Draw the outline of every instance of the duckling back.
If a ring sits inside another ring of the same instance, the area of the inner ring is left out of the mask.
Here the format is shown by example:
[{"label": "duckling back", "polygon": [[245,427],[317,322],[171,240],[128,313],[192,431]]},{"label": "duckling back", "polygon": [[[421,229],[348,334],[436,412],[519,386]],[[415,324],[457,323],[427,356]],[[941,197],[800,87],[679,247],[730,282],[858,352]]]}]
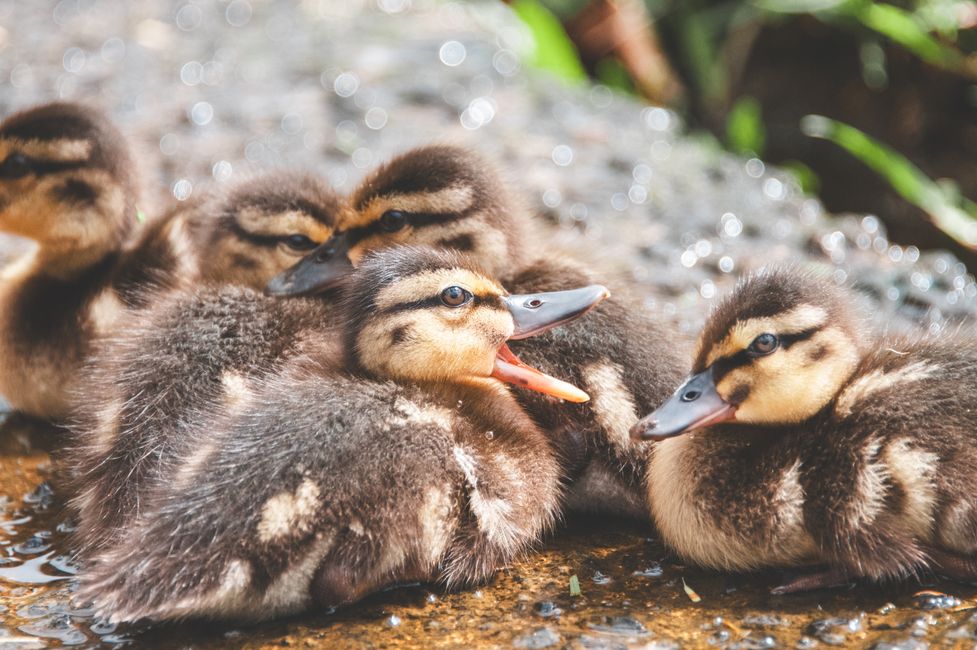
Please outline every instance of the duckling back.
[{"label": "duckling back", "polygon": [[115,543],[118,529],[138,514],[143,487],[168,482],[186,442],[182,433],[199,425],[200,418],[212,411],[229,408],[244,395],[247,382],[272,372],[295,354],[314,354],[323,358],[340,358],[331,311],[324,301],[308,299],[275,300],[243,287],[232,286],[167,293],[152,306],[124,317],[111,336],[102,338],[87,364],[73,398],[72,447],[65,453],[66,469],[82,522],[77,534],[82,547],[98,548]]}]

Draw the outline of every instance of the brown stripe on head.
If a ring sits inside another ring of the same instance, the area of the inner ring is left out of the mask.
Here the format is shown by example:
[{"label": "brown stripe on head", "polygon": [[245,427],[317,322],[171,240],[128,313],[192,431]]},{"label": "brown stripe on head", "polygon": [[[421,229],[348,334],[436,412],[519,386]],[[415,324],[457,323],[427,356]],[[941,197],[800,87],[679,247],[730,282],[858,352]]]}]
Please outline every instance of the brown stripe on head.
[{"label": "brown stripe on head", "polygon": [[528,218],[526,210],[514,200],[492,165],[473,152],[455,146],[435,145],[412,150],[396,158],[370,175],[352,195],[340,218],[339,229],[348,233],[350,258],[354,264],[371,251],[404,244],[442,247],[469,252],[499,274],[522,263],[527,239]]},{"label": "brown stripe on head", "polygon": [[855,314],[852,297],[834,283],[811,272],[788,266],[762,270],[743,278],[733,292],[717,305],[708,319],[699,339],[694,362],[694,372],[701,372],[718,358],[726,356],[746,347],[760,333],[796,333],[830,324],[854,331],[859,329],[859,317]]},{"label": "brown stripe on head", "polygon": [[230,189],[210,196],[189,210],[187,229],[204,279],[220,283],[232,282],[261,289],[275,276],[297,263],[301,257],[333,236],[340,207],[339,195],[321,179],[310,173],[294,171],[276,171],[237,181]]}]

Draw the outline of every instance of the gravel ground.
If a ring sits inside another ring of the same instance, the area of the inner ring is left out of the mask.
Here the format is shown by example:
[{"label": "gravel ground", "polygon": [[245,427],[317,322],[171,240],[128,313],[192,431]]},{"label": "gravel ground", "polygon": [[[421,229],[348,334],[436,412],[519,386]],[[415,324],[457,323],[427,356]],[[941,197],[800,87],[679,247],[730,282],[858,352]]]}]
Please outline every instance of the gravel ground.
[{"label": "gravel ground", "polygon": [[[899,331],[921,326],[934,331],[977,313],[977,285],[962,263],[947,253],[890,245],[880,219],[866,215],[827,216],[817,200],[802,195],[789,176],[758,161],[730,156],[708,141],[687,135],[678,117],[665,109],[647,107],[600,87],[569,87],[526,68],[532,42],[502,4],[407,0],[274,2],[257,0],[175,2],[86,0],[0,2],[0,114],[54,98],[81,99],[108,108],[137,147],[144,184],[143,210],[151,213],[213,185],[271,167],[307,167],[325,174],[339,190],[349,190],[374,165],[412,146],[438,140],[466,144],[498,159],[513,188],[535,206],[561,242],[590,252],[594,263],[643,292],[653,317],[673,319],[688,333],[696,332],[711,302],[730,287],[738,273],[777,261],[825,267],[838,280],[858,287],[879,326]],[[892,641],[909,648],[941,638],[974,644],[968,608],[974,590],[955,589],[949,601],[923,602],[906,590],[811,597],[780,605],[765,595],[768,577],[741,584],[669,564],[661,547],[632,527],[602,521],[599,535],[579,527],[553,541],[542,555],[522,562],[485,591],[440,597],[420,588],[388,596],[332,618],[222,633],[197,630],[150,632],[143,642],[251,645],[278,644],[329,645],[352,637],[363,645],[409,645],[434,641],[527,647],[668,647],[675,643],[740,647]],[[35,557],[37,567],[53,565],[66,527],[49,496],[24,498],[47,474],[46,454],[31,451],[38,432],[12,420],[3,425],[4,445],[0,533],[11,566]],[[0,581],[0,647],[63,642],[119,641],[123,636],[64,604],[72,582],[22,585]],[[677,581],[688,574],[699,581],[706,605],[691,605]],[[582,601],[565,596],[567,574],[584,571],[585,594]],[[633,563],[658,565],[659,575],[631,573]],[[14,249],[0,239],[0,260]],[[590,574],[611,576],[612,587]]]}]

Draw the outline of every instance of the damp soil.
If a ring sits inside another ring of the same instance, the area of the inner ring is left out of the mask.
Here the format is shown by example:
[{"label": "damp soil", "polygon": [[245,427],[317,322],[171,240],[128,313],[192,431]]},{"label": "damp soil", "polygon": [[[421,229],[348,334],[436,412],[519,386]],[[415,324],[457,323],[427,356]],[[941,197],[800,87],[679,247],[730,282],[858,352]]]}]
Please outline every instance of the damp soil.
[{"label": "damp soil", "polygon": [[42,424],[7,415],[0,424],[0,499],[0,648],[82,647],[309,648],[511,647],[516,648],[781,648],[862,647],[916,649],[936,646],[970,648],[977,644],[977,587],[929,580],[887,586],[859,585],[792,596],[773,596],[769,590],[793,576],[779,572],[745,575],[726,575],[684,566],[664,548],[647,523],[608,518],[576,518],[564,523],[533,553],[499,573],[489,585],[449,594],[434,585],[409,585],[384,592],[348,609],[258,625],[203,623],[164,626],[110,625],[96,619],[86,604],[72,601],[76,568],[67,554],[71,523],[55,484],[49,450],[57,444],[58,434]]}]

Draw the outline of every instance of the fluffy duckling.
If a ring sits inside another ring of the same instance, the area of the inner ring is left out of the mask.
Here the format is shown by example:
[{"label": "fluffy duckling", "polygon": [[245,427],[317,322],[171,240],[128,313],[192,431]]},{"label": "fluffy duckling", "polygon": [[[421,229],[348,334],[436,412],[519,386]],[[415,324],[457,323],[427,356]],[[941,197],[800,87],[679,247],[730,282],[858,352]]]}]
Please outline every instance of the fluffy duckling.
[{"label": "fluffy duckling", "polygon": [[59,103],[42,106],[11,116],[0,125],[0,230],[34,240],[35,250],[0,276],[0,392],[14,409],[41,418],[60,420],[69,412],[69,391],[95,337],[111,331],[127,308],[144,305],[153,289],[201,283],[241,283],[259,287],[330,236],[338,203],[335,194],[312,176],[271,174],[156,221],[136,236],[131,235],[136,218],[136,189],[132,162],[123,137],[102,113],[76,104]]},{"label": "fluffy duckling", "polygon": [[0,278],[0,390],[12,408],[39,417],[59,417],[65,413],[64,388],[87,350],[87,341],[100,326],[100,316],[107,310],[98,306],[99,295],[109,282],[136,217],[136,183],[132,173],[132,161],[123,137],[101,112],[74,104],[53,103],[15,114],[0,122],[0,231],[34,240],[34,251],[4,270]]},{"label": "fluffy duckling", "polygon": [[827,571],[802,577],[774,590],[783,593],[843,583],[855,578],[900,579],[931,571],[962,580],[977,580],[977,491],[972,476],[977,460],[977,396],[974,379],[977,357],[972,335],[911,339],[879,337],[865,332],[851,294],[823,279],[790,268],[763,272],[745,279],[711,316],[701,336],[691,375],[665,404],[632,428],[635,438],[656,441],[647,486],[651,508],[663,538],[683,557],[702,566],[728,570],[827,565]]},{"label": "fluffy duckling", "polygon": [[[131,500],[140,502],[139,515],[119,531],[110,547],[83,548],[80,599],[93,599],[99,611],[115,620],[221,617],[258,619],[349,603],[385,586],[405,581],[438,580],[452,587],[480,581],[536,540],[553,521],[559,502],[560,470],[543,433],[524,412],[503,382],[513,382],[574,400],[587,398],[577,389],[525,366],[507,349],[506,340],[534,335],[583,314],[608,294],[597,286],[553,294],[511,295],[464,256],[405,247],[364,259],[342,288],[342,355],[313,344],[264,376],[229,378],[222,394],[195,424],[173,433],[180,438],[170,470],[140,485]],[[282,323],[304,308],[311,342],[323,339],[320,301],[258,299],[269,318]],[[82,515],[79,530],[103,524]],[[110,459],[90,457],[83,462],[90,467]]]},{"label": "fluffy duckling", "polygon": [[225,190],[212,190],[187,206],[177,207],[150,225],[121,261],[113,281],[127,305],[144,305],[153,291],[163,288],[232,284],[261,289],[275,276],[295,264],[306,254],[332,237],[340,203],[335,192],[314,174],[294,170],[280,170],[237,181]]},{"label": "fluffy duckling", "polygon": [[[402,155],[372,174],[356,192],[342,212],[337,228],[344,233],[269,284],[268,292],[279,296],[312,293],[347,270],[338,267],[345,255],[355,265],[367,252],[416,242],[470,253],[514,291],[559,290],[595,282],[590,271],[547,246],[534,227],[533,215],[515,199],[489,163],[470,151],[448,145],[422,147]],[[641,415],[661,404],[682,375],[683,339],[667,325],[648,318],[634,307],[641,302],[614,288],[614,296],[600,305],[589,318],[513,345],[513,349],[529,363],[549,373],[567,375],[595,397],[585,405],[563,405],[535,393],[520,393],[520,401],[551,432],[564,460],[565,472],[575,482],[568,502],[572,509],[626,514],[643,518],[648,516],[641,485],[648,450],[630,441],[629,428]]]}]

